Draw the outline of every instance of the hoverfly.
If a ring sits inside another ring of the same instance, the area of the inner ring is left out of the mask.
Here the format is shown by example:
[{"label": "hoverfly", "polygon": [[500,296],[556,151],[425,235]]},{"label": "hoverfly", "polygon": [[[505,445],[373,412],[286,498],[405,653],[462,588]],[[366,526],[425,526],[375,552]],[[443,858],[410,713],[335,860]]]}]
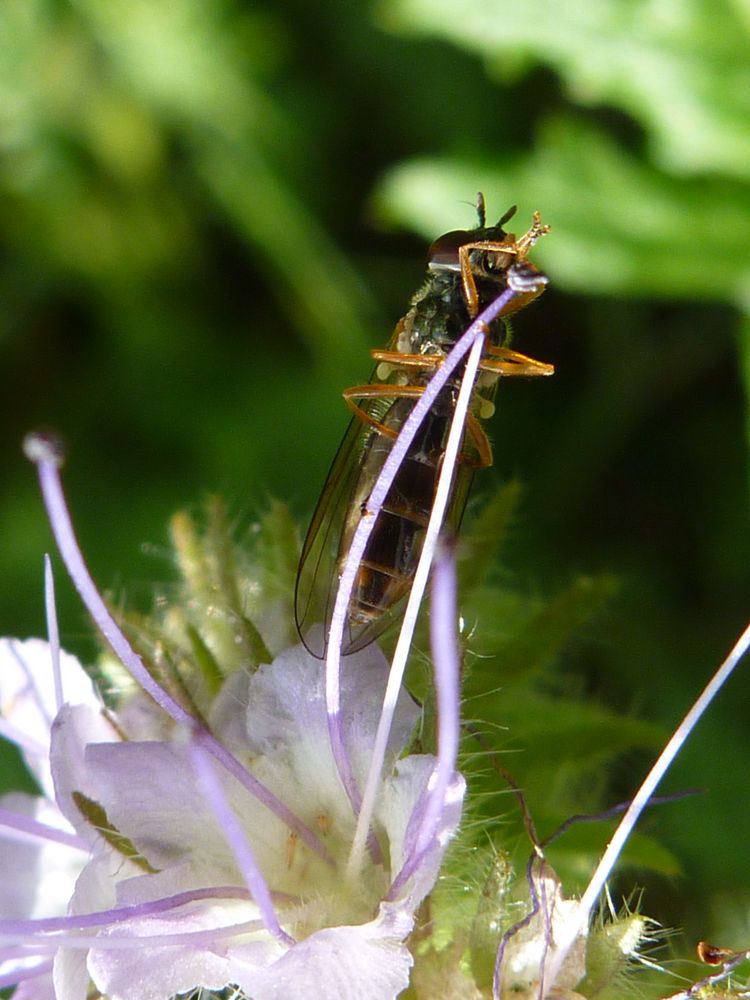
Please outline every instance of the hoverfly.
[{"label": "hoverfly", "polygon": [[[332,465],[303,545],[295,592],[295,617],[300,636],[312,655],[323,659],[339,577],[354,533],[376,479],[407,416],[441,361],[478,314],[506,289],[511,273],[517,294],[486,330],[484,349],[444,523],[456,532],[463,514],[474,470],[492,465],[491,446],[480,423],[494,412],[493,399],[499,377],[551,375],[554,367],[508,349],[506,319],[541,294],[547,279],[526,257],[538,238],[549,230],[535,212],[530,230],[518,239],[502,228],[517,211],[514,205],[494,226],[486,226],[485,201],[480,193],[477,203],[479,227],[466,231],[452,231],[438,238],[429,249],[426,282],[413,298],[410,309],[397,325],[387,348],[370,352],[377,365],[369,383],[346,389],[342,396],[354,415]],[[348,610],[343,654],[355,652],[376,639],[397,618],[410,588],[422,547],[463,368],[461,364],[436,399],[416,435],[380,510],[358,571]],[[322,622],[323,632],[310,628]]]}]

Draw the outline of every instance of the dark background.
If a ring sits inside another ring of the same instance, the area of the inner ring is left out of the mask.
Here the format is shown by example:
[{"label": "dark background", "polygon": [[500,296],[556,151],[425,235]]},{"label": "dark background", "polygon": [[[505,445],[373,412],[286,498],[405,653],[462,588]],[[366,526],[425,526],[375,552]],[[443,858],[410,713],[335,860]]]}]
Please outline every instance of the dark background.
[{"label": "dark background", "polygon": [[[227,497],[240,536],[272,496],[286,500],[304,527],[347,418],[339,391],[369,375],[368,347],[382,345],[422,279],[425,247],[438,233],[473,225],[475,192],[484,190],[491,218],[518,202],[517,233],[538,208],[553,230],[533,254],[551,277],[551,289],[515,323],[518,349],[557,365],[555,379],[502,384],[494,426],[495,467],[477,483],[479,495],[515,475],[524,485],[503,568],[522,591],[549,596],[579,574],[611,573],[620,581],[616,597],[555,664],[560,685],[624,713],[673,727],[744,626],[750,606],[747,503],[746,306],[750,295],[750,31],[728,4],[571,3],[560,16],[552,4],[437,2],[244,4],[239,0],[187,0],[131,6],[95,1],[5,0],[0,11],[0,402],[2,557],[0,621],[4,635],[43,634],[42,554],[52,546],[31,468],[20,455],[20,439],[29,428],[54,425],[70,445],[66,482],[79,535],[96,580],[137,607],[149,607],[151,583],[171,576],[165,528],[170,513],[214,490]],[[747,948],[748,681],[741,670],[704,721],[669,779],[669,788],[700,787],[710,792],[660,811],[646,827],[678,856],[683,874],[648,887],[645,912],[720,944]],[[93,649],[82,610],[58,572],[59,611],[65,646],[86,656]],[[610,766],[611,795],[627,798],[649,763],[649,756],[635,753]]]}]

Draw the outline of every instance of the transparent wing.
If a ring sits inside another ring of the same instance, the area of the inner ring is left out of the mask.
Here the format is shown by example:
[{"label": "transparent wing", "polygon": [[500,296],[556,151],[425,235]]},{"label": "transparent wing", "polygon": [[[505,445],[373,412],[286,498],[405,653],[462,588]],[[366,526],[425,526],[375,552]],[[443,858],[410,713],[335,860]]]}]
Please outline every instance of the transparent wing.
[{"label": "transparent wing", "polygon": [[295,591],[295,619],[300,636],[311,654],[324,659],[330,622],[339,576],[339,553],[345,526],[350,515],[354,492],[360,477],[362,461],[374,430],[355,416],[350,423],[332,464],[304,541],[297,576]]},{"label": "transparent wing", "polygon": [[[305,539],[298,571],[295,598],[295,613],[298,631],[309,651],[319,659],[325,656],[329,629],[341,569],[352,536],[361,515],[362,504],[367,500],[392,446],[392,438],[381,433],[364,420],[355,417],[350,424],[332,465]],[[380,636],[401,615],[422,546],[422,533],[417,533],[413,540],[407,572],[399,572],[396,567],[384,567],[400,583],[389,590],[389,598],[371,612],[367,620],[349,612],[345,626],[343,653],[348,654],[363,648]],[[474,470],[472,462],[458,464],[444,523],[452,533],[457,532],[465,507]],[[362,409],[376,422],[399,410],[399,425],[415,403],[414,398],[401,398],[393,405],[398,393],[396,389],[393,397],[381,397],[362,401]],[[411,498],[400,493],[401,485],[395,483],[390,494],[399,493],[398,502],[407,505]],[[420,496],[423,506],[430,508],[434,490]]]},{"label": "transparent wing", "polygon": [[[348,619],[345,631],[344,654],[357,652],[379,638],[389,627],[398,622],[402,615],[411,589],[413,575],[423,547],[423,539],[416,539],[413,551],[414,561],[413,570],[406,581],[405,591],[401,597],[380,609],[377,617],[365,624]],[[475,469],[461,462],[456,469],[442,529],[449,537],[455,537],[458,533],[466,507]],[[327,637],[329,623],[327,621],[325,637]]]}]

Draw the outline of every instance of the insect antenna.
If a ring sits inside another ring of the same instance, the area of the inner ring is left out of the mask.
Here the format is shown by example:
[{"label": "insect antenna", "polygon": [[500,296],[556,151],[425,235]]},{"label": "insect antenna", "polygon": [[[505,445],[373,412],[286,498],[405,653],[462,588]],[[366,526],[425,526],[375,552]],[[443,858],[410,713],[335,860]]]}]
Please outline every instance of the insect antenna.
[{"label": "insect antenna", "polygon": [[485,228],[486,220],[486,207],[483,193],[481,191],[477,193],[476,208],[480,230],[481,229]]},{"label": "insect antenna", "polygon": [[501,228],[506,223],[516,214],[517,210],[517,205],[512,205],[506,212],[499,220],[497,224],[497,228]]}]

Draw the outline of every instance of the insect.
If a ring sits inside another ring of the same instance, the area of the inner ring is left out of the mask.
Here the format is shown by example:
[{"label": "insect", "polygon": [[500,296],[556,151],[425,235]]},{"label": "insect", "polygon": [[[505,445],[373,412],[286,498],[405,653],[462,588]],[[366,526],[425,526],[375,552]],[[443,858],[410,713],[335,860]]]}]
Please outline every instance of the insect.
[{"label": "insect", "polygon": [[[481,422],[494,413],[493,399],[499,377],[552,375],[553,367],[507,348],[507,318],[541,294],[547,279],[526,257],[537,240],[548,231],[535,212],[530,230],[518,239],[502,228],[517,211],[514,205],[494,226],[486,226],[485,204],[481,193],[477,200],[478,228],[448,232],[429,247],[427,277],[385,348],[369,352],[377,364],[369,383],[346,389],[342,396],[354,415],[333,462],[303,545],[295,590],[295,617],[300,636],[312,655],[323,659],[339,577],[358,523],[378,475],[407,416],[442,360],[478,314],[511,284],[518,293],[485,331],[485,343],[444,523],[457,532],[464,511],[474,470],[492,465],[492,450]],[[460,364],[439,394],[416,435],[379,512],[358,570],[348,608],[343,653],[355,652],[376,639],[398,617],[410,588],[422,547],[464,366]]]}]

